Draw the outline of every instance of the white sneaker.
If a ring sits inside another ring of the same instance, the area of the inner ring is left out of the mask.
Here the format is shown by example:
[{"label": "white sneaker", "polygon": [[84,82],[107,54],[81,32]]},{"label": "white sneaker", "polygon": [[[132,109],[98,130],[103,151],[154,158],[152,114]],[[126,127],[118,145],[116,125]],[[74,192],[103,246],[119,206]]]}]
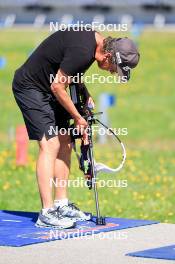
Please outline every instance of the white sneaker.
[{"label": "white sneaker", "polygon": [[58,212],[59,211],[54,209],[50,209],[45,213],[43,215],[42,211],[40,211],[37,222],[36,222],[35,226],[40,227],[47,227],[60,229],[64,229],[71,228],[75,227],[76,223],[71,219],[63,216]]},{"label": "white sneaker", "polygon": [[91,214],[86,214],[82,211],[73,203],[67,203],[69,204],[62,207],[58,207],[58,210],[61,215],[65,217],[69,217],[68,218],[73,220],[76,221],[86,221],[91,220]]}]

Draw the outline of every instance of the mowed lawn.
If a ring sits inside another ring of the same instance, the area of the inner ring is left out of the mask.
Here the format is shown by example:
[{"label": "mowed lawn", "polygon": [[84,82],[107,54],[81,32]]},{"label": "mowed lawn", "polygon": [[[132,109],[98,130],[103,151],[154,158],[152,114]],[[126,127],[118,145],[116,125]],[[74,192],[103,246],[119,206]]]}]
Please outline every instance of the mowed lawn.
[{"label": "mowed lawn", "polygon": [[[174,62],[175,54],[175,34],[166,32],[162,33],[144,31],[139,40],[139,47],[141,55],[141,60],[138,68],[133,71],[131,81],[127,84],[100,84],[96,83],[87,85],[96,102],[98,111],[98,97],[101,92],[108,92],[116,96],[116,106],[109,108],[110,126],[118,128],[127,128],[128,136],[121,136],[121,140],[125,143],[127,152],[127,161],[122,171],[117,174],[104,174],[98,177],[104,180],[113,179],[117,185],[113,188],[105,187],[99,188],[102,215],[110,216],[157,220],[175,223],[175,212],[174,208],[175,196],[175,141],[174,137],[175,129],[175,120],[174,116],[175,108],[175,66]],[[14,100],[11,90],[11,84],[14,72],[25,60],[36,46],[48,35],[47,29],[41,32],[28,29],[12,29],[10,30],[1,30],[0,57],[6,57],[7,61],[6,67],[0,70],[0,209],[35,211],[40,210],[40,202],[37,188],[35,172],[35,160],[37,156],[37,145],[34,141],[30,143],[29,160],[27,167],[17,167],[15,163],[15,142],[13,135],[16,126],[24,122]],[[121,158],[120,148],[115,146],[114,141],[110,141],[103,146],[96,144],[95,151],[96,159],[115,167]],[[76,203],[84,210],[95,212],[95,206],[92,192],[85,188],[69,187],[70,200]],[[73,153],[70,179],[76,179],[83,176],[79,170],[75,156]],[[95,63],[89,70],[87,74],[97,73],[107,76],[107,72],[100,71]],[[127,181],[127,187],[122,187],[122,183]]]}]

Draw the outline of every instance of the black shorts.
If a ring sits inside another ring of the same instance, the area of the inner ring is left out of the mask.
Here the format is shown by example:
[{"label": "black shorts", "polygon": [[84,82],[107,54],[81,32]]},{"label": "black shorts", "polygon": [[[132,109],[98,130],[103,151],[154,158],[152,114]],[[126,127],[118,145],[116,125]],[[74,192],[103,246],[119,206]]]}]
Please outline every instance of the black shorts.
[{"label": "black shorts", "polygon": [[70,120],[71,118],[68,112],[60,105],[55,97],[51,92],[46,93],[39,90],[35,87],[31,88],[23,87],[14,80],[13,83],[13,91],[15,99],[23,115],[24,121],[27,129],[28,135],[30,140],[41,140],[44,134],[47,140],[57,135],[61,128],[64,134],[70,125]]}]

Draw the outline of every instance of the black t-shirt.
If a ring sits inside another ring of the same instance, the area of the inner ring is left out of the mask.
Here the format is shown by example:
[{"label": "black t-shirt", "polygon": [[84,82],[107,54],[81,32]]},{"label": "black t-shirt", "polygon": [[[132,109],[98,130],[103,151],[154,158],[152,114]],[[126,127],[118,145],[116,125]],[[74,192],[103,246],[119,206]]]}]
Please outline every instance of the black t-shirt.
[{"label": "black t-shirt", "polygon": [[96,48],[95,31],[89,30],[91,31],[84,30],[74,31],[69,29],[69,30],[55,32],[43,41],[30,56],[24,64],[16,71],[15,78],[18,83],[22,85],[22,87],[27,89],[34,88],[46,92],[50,91],[51,80],[54,75],[55,78],[58,69],[60,69],[69,76],[74,76],[85,72],[95,60],[95,50]]}]

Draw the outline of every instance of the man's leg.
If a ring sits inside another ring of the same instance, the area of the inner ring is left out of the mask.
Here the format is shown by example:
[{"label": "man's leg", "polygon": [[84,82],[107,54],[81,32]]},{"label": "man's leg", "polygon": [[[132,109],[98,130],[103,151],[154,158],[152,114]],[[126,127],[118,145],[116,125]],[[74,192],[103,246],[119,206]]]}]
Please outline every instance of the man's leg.
[{"label": "man's leg", "polygon": [[[86,215],[85,213],[79,210],[77,206],[76,206],[72,203],[68,203],[68,195],[67,190],[68,178],[70,169],[71,153],[72,148],[71,143],[70,137],[68,136],[60,136],[59,139],[60,143],[60,147],[59,152],[57,158],[55,162],[55,178],[57,178],[58,187],[55,188],[55,198],[54,203],[55,207],[59,208],[60,213],[64,216],[76,221],[86,220],[90,220],[92,215],[88,214]],[[62,183],[60,180],[64,180],[63,183],[65,183],[61,187]]]},{"label": "man's leg", "polygon": [[68,179],[70,170],[71,156],[72,147],[71,140],[69,135],[59,135],[59,139],[60,145],[59,151],[55,162],[55,169],[54,173],[56,185],[55,192],[55,201],[62,201],[66,203],[66,199],[68,202],[68,189],[67,191]]},{"label": "man's leg", "polygon": [[39,154],[36,168],[37,178],[39,189],[42,204],[42,208],[49,208],[53,207],[52,191],[51,184],[51,179],[53,179],[54,175],[54,171],[55,161],[59,151],[60,146],[59,139],[58,137],[54,137],[48,140],[46,140],[45,135],[39,143]]},{"label": "man's leg", "polygon": [[39,155],[37,163],[37,177],[38,183],[41,199],[42,205],[42,209],[38,217],[36,224],[37,227],[48,227],[53,226],[61,229],[70,228],[75,226],[75,221],[72,220],[65,217],[60,217],[60,215],[58,215],[57,209],[53,207],[52,190],[52,180],[54,176],[54,173],[55,161],[57,157],[60,146],[59,140],[58,136],[53,138],[52,138],[47,141],[45,137],[40,141],[39,142]]}]

